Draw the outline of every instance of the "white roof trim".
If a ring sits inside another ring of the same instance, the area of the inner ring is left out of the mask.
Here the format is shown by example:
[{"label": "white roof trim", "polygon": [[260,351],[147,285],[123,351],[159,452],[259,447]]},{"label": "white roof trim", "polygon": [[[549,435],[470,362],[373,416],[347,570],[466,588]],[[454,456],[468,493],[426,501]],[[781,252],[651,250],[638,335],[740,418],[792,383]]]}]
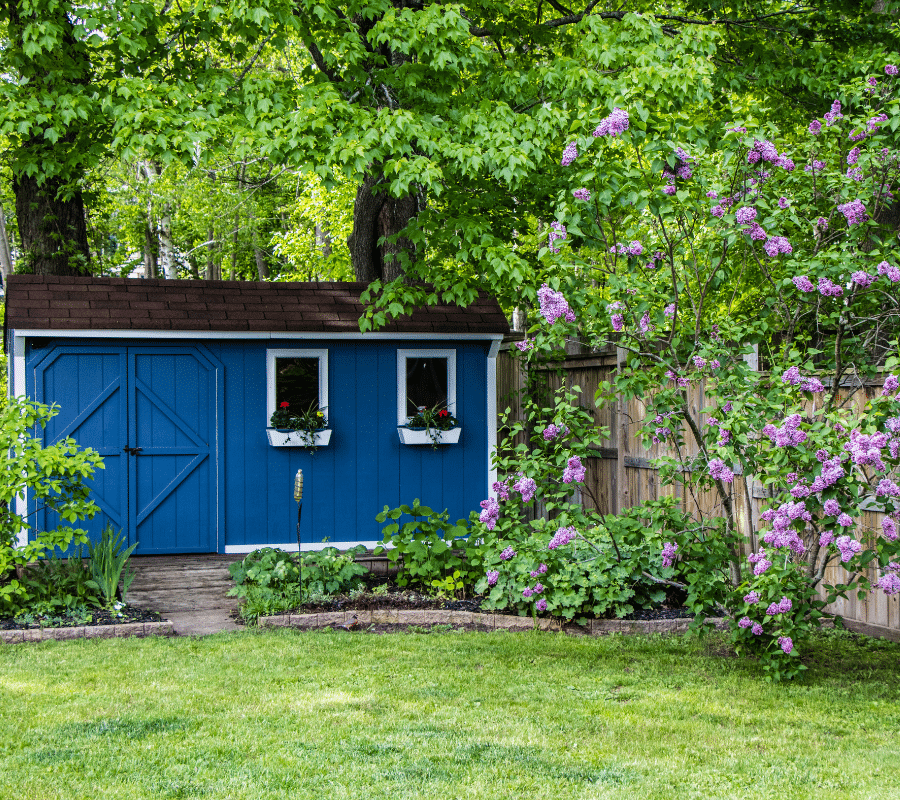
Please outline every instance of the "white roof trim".
[{"label": "white roof trim", "polygon": [[263,340],[278,339],[294,339],[397,340],[421,339],[426,340],[487,340],[502,341],[504,333],[445,333],[423,332],[372,332],[362,333],[332,332],[315,332],[215,331],[203,330],[193,331],[116,329],[106,330],[78,329],[69,330],[39,329],[14,329],[15,337],[93,338],[102,339],[108,338],[157,339],[163,338],[184,339],[259,339]]}]

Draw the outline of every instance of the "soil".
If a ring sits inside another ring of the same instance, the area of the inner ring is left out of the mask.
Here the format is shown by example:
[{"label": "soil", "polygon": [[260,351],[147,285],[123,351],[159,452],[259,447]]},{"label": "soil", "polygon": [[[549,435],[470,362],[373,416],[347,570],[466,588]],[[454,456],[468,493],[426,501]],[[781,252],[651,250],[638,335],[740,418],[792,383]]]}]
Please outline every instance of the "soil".
[{"label": "soil", "polygon": [[88,609],[85,614],[73,617],[68,615],[31,615],[31,622],[20,622],[13,618],[0,618],[0,630],[11,630],[111,625],[119,625],[135,622],[157,622],[163,619],[159,613],[126,605],[117,612],[106,609]]},{"label": "soil", "polygon": [[[370,586],[366,591],[337,595],[322,602],[305,604],[284,614],[296,614],[344,611],[401,610],[447,610],[477,612],[481,610],[482,597],[461,600],[433,597],[399,587],[392,583]],[[476,624],[462,623],[429,625],[392,624],[382,623],[362,625],[354,624],[334,626],[339,629],[378,634],[405,632],[425,634],[435,631],[458,631],[491,632],[490,628]],[[622,619],[629,620],[654,620],[688,618],[693,617],[695,613],[685,608],[675,608],[664,605],[658,609],[636,610]],[[242,623],[236,612],[235,619]]]}]

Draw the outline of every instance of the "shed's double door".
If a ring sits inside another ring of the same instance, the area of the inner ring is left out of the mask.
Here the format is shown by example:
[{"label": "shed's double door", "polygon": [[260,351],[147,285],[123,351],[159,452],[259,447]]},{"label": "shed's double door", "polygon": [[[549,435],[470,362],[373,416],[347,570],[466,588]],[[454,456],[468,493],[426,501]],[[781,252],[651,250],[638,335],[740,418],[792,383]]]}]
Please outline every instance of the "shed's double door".
[{"label": "shed's double door", "polygon": [[[101,510],[94,519],[79,524],[96,540],[107,522],[126,533],[129,544],[138,542],[137,554],[204,552],[216,552],[221,516],[219,439],[222,422],[221,364],[209,353],[196,347],[85,347],[63,346],[54,347],[35,367],[35,398],[46,404],[56,403],[61,409],[44,430],[45,444],[71,436],[83,447],[93,447],[103,458],[105,469],[97,471],[91,483],[93,499]],[[38,527],[46,529],[59,524],[54,514],[38,510]]]}]

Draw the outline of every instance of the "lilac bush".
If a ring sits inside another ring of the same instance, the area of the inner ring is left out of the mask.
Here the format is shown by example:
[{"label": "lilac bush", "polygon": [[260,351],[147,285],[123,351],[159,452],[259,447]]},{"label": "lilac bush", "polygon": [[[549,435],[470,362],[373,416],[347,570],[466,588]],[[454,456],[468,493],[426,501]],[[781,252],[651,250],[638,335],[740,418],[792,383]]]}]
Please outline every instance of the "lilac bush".
[{"label": "lilac bush", "polygon": [[[826,603],[853,592],[899,592],[897,522],[900,516],[900,380],[895,376],[900,328],[900,249],[890,223],[900,180],[900,150],[890,119],[896,118],[897,72],[887,64],[885,82],[861,81],[789,143],[770,127],[756,129],[746,121],[731,127],[716,150],[686,142],[676,147],[651,134],[646,114],[632,113],[624,102],[567,152],[571,185],[560,191],[558,213],[578,249],[562,251],[553,233],[542,255],[552,265],[556,253],[582,277],[566,286],[542,287],[541,315],[521,356],[530,363],[573,337],[594,348],[615,343],[628,361],[616,374],[613,392],[598,393],[598,403],[614,395],[641,400],[647,409],[642,431],[646,444],[666,443],[667,455],[657,460],[663,482],[684,483],[686,497],[710,492],[714,502],[690,509],[690,520],[671,529],[668,517],[647,535],[660,549],[655,575],[661,582],[680,583],[698,615],[718,607],[730,616],[735,647],[758,656],[772,678],[798,675],[804,638],[818,623]],[[553,440],[557,486],[584,481],[584,452],[576,452],[577,436]],[[555,553],[567,539],[590,540],[569,509],[550,540]],[[758,518],[743,500],[757,487],[771,498]],[[884,387],[867,401],[863,385],[880,374]],[[875,530],[864,523],[863,510],[885,515]],[[703,381],[705,406],[697,409],[690,397]],[[749,359],[758,350],[766,371],[752,369]],[[832,581],[828,567],[844,566],[845,577]],[[558,401],[553,425],[569,413]]]}]

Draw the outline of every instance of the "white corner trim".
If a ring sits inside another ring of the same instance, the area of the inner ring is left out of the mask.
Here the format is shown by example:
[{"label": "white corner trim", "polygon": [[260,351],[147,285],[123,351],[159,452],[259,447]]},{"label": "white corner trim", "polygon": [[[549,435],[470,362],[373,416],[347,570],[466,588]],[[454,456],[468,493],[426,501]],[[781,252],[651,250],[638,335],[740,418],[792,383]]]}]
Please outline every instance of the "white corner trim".
[{"label": "white corner trim", "polygon": [[14,331],[15,336],[32,337],[118,339],[153,339],[158,340],[170,338],[178,339],[283,340],[295,339],[310,340],[401,340],[454,341],[502,341],[504,334],[462,333],[395,332],[370,332],[364,333],[332,332],[238,331],[197,331],[117,329],[105,330],[78,329],[68,330],[40,329],[21,329]]},{"label": "white corner trim", "polygon": [[487,497],[495,497],[492,487],[497,480],[497,467],[492,461],[497,448],[497,354],[499,350],[500,341],[493,341],[486,361],[487,377],[487,471]]},{"label": "white corner trim", "polygon": [[[247,554],[261,548],[276,548],[288,552],[297,552],[298,548],[296,540],[292,543],[282,543],[272,544],[268,543],[233,545],[226,545],[224,552],[228,554]],[[302,552],[311,552],[320,551],[328,547],[335,547],[340,550],[347,550],[360,544],[371,550],[383,543],[379,541],[358,541],[354,542],[332,542],[302,543]]]},{"label": "white corner trim", "polygon": [[490,347],[487,356],[490,359],[495,359],[500,351],[500,347],[502,343],[502,337],[498,338],[492,337]]},{"label": "white corner trim", "polygon": [[[26,393],[25,340],[24,336],[16,332],[13,339],[13,366],[10,376],[10,396],[24,397]],[[23,519],[28,517],[28,494],[26,488],[23,494],[15,496],[15,513]],[[28,530],[24,528],[17,533],[17,547],[24,547],[28,541]]]},{"label": "white corner trim", "polygon": [[456,416],[456,349],[397,349],[397,413],[398,425],[405,425],[408,418],[406,414],[407,389],[406,382],[406,358],[447,358],[447,405],[449,413]]},{"label": "white corner trim", "polygon": [[317,358],[319,363],[319,396],[318,400],[320,409],[328,409],[328,349],[290,349],[267,349],[266,354],[267,392],[267,408],[266,425],[271,417],[275,410],[275,397],[276,393],[275,380],[275,366],[277,358]]}]

